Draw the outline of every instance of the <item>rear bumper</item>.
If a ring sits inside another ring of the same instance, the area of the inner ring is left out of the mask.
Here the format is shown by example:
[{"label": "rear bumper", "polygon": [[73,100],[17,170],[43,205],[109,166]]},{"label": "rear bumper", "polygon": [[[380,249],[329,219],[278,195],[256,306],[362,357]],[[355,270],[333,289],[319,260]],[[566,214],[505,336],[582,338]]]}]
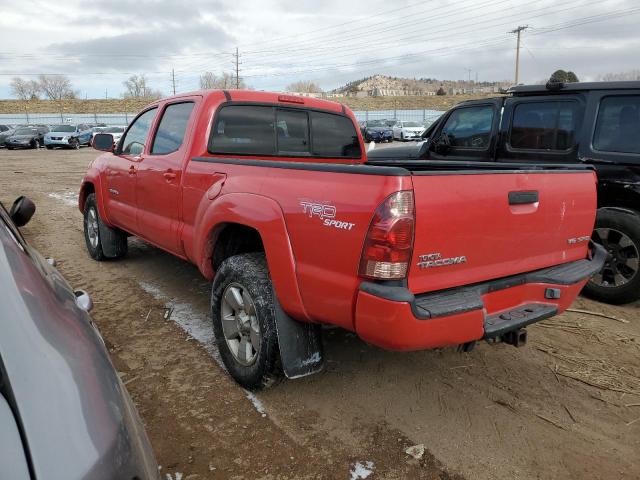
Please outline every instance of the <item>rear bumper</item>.
[{"label": "rear bumper", "polygon": [[45,137],[44,142],[45,146],[63,146],[68,147],[69,145],[69,140],[56,140],[49,138]]},{"label": "rear bumper", "polygon": [[358,292],[355,317],[356,332],[363,340],[381,347],[396,350],[415,350],[462,344],[476,340],[493,338],[560,313],[568,308],[590,277],[601,269],[607,256],[606,250],[593,244],[590,258],[522,274],[473,285],[420,295],[413,295],[406,287],[389,286],[363,281]]}]

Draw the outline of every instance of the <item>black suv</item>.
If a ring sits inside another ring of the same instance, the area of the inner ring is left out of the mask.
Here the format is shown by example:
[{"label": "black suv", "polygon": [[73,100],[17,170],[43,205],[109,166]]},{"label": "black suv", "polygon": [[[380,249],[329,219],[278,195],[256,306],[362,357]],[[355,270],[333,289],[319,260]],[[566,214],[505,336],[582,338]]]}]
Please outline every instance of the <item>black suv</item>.
[{"label": "black suv", "polygon": [[598,211],[593,240],[603,245],[610,254],[603,269],[593,277],[584,289],[584,293],[598,300],[618,304],[640,299],[640,81],[628,82],[550,83],[546,85],[518,86],[510,89],[507,96],[462,102],[447,112],[423,134],[425,142],[413,147],[393,147],[368,152],[369,162],[377,163],[399,159],[457,161],[471,162],[476,161],[543,164],[584,163],[594,165],[598,176]]}]

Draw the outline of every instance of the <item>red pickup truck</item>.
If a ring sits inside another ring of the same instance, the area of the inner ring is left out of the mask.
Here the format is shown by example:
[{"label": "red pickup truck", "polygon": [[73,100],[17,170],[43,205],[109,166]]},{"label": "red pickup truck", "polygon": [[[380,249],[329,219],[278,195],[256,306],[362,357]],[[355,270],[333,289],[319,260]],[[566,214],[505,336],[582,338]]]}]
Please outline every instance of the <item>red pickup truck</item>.
[{"label": "red pickup truck", "polygon": [[82,183],[79,200],[88,251],[95,260],[121,257],[127,253],[127,236],[132,235],[197,265],[204,276],[213,281],[211,300],[214,333],[226,368],[241,385],[255,389],[269,385],[284,372],[289,379],[321,370],[324,356],[319,325],[335,325],[355,332],[366,342],[393,350],[412,350],[457,345],[468,351],[480,339],[519,345],[526,340],[525,326],[566,310],[590,276],[604,265],[604,250],[589,243],[596,212],[596,176],[590,167],[430,161],[407,161],[381,165],[369,164],[354,114],[338,102],[252,91],[204,91],[163,99],[148,106],[133,121],[115,148],[111,134],[96,134],[93,146],[106,152],[91,163]]}]

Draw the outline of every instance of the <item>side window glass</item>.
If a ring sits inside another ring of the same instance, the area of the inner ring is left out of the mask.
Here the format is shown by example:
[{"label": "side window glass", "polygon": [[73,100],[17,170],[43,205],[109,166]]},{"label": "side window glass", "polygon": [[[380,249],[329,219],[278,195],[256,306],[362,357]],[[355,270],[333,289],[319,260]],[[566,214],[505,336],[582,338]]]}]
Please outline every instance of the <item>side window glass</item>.
[{"label": "side window glass", "polygon": [[576,102],[562,102],[552,101],[550,102],[524,102],[516,105],[514,110],[509,142],[512,148],[517,149],[549,150],[562,151],[570,149],[574,146],[578,107]]},{"label": "side window glass", "polygon": [[151,152],[153,154],[167,154],[178,150],[183,142],[187,125],[194,105],[192,101],[183,103],[173,104],[167,106],[164,112],[153,141]]},{"label": "side window glass", "polygon": [[626,96],[611,96],[603,97],[599,107],[593,141],[594,149],[602,151],[640,154],[640,95],[628,95]]},{"label": "side window glass", "polygon": [[278,109],[276,121],[277,144],[279,152],[298,155],[310,155],[309,144],[309,129],[307,112],[297,110],[284,110]]},{"label": "side window glass", "polygon": [[135,120],[121,141],[122,149],[120,153],[127,155],[139,155],[143,152],[145,143],[147,139],[150,128],[157,109],[156,106],[144,113]]},{"label": "side window glass", "polygon": [[360,158],[361,151],[356,130],[350,118],[344,116],[319,112],[310,112],[313,149],[313,155],[317,156],[334,158],[338,157],[355,158]]},{"label": "side window glass", "polygon": [[484,106],[465,107],[454,110],[446,121],[442,129],[442,134],[446,134],[449,138],[450,143],[452,147],[478,149],[488,149],[490,142],[493,122],[494,108],[488,104]]},{"label": "side window glass", "polygon": [[209,151],[213,153],[232,153],[255,155],[274,155],[276,151],[274,128],[275,124],[274,108],[267,106],[232,105],[223,107],[219,112],[212,130],[209,142]]}]

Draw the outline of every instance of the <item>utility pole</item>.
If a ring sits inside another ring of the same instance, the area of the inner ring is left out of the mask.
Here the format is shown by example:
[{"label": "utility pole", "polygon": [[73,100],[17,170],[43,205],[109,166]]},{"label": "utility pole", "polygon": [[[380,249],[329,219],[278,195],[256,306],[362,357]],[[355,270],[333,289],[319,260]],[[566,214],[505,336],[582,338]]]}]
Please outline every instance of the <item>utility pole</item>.
[{"label": "utility pole", "polygon": [[239,89],[240,85],[239,68],[240,63],[239,60],[240,57],[238,47],[236,47],[236,50],[234,55],[233,53],[235,68],[235,77],[236,89]]},{"label": "utility pole", "polygon": [[468,82],[470,85],[471,79],[471,75],[472,69],[467,68],[465,69],[468,73]]},{"label": "utility pole", "polygon": [[521,32],[529,28],[526,24],[525,26],[519,26],[515,29],[507,33],[517,34],[516,56],[515,71],[515,84],[518,85],[519,79],[519,56],[521,40]]},{"label": "utility pole", "polygon": [[176,89],[175,76],[175,72],[173,67],[171,72],[172,78],[172,85],[173,95],[176,95]]},{"label": "utility pole", "polygon": [[105,99],[108,99],[108,91],[109,90],[105,89]]}]

